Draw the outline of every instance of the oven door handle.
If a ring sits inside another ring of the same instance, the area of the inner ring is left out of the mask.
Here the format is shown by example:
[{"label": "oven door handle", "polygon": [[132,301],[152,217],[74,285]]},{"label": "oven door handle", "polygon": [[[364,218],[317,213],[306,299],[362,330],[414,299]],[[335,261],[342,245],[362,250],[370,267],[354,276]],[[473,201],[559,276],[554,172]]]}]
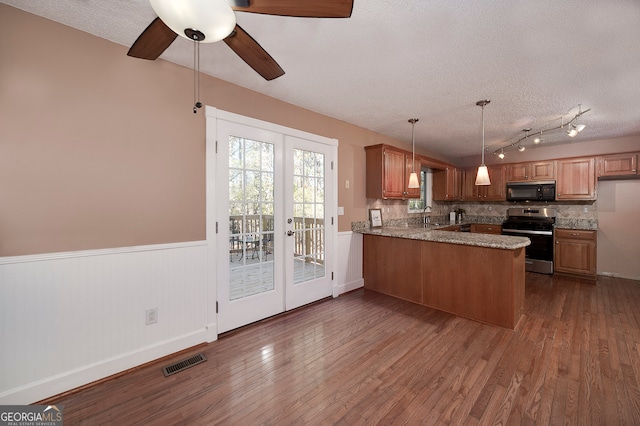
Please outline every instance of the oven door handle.
[{"label": "oven door handle", "polygon": [[527,234],[532,235],[541,235],[552,236],[554,232],[550,231],[543,231],[525,230],[509,229],[505,229],[503,228],[502,232],[505,233]]}]

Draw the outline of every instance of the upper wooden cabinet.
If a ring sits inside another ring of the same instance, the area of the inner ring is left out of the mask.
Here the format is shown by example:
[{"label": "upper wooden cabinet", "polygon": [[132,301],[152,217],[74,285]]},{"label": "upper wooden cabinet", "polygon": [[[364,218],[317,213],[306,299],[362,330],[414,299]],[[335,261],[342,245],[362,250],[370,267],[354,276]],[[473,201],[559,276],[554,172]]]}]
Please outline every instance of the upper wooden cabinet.
[{"label": "upper wooden cabinet", "polygon": [[462,189],[461,187],[462,200],[467,201],[502,201],[506,200],[506,168],[502,165],[487,166],[491,184],[486,186],[476,186],[475,181],[477,169],[469,170],[465,171],[462,180]]},{"label": "upper wooden cabinet", "polygon": [[464,201],[478,201],[478,194],[475,183],[477,169],[472,170],[466,170],[462,173],[461,194],[461,199]]},{"label": "upper wooden cabinet", "polygon": [[489,186],[478,186],[479,190],[482,197],[483,201],[502,201],[506,200],[506,168],[501,165],[496,165],[492,166],[488,166],[488,171],[491,183]]},{"label": "upper wooden cabinet", "polygon": [[637,160],[638,162],[638,153],[627,153],[623,154],[607,155],[599,157],[598,162],[598,177],[622,177],[627,176],[634,177],[638,175]]},{"label": "upper wooden cabinet", "polygon": [[520,181],[552,180],[556,178],[555,167],[555,161],[541,161],[539,162],[533,162],[509,164],[506,165],[507,181],[511,182]]},{"label": "upper wooden cabinet", "polygon": [[595,183],[596,185],[595,170],[595,159],[591,157],[579,158],[557,160],[556,199],[559,200],[594,200],[596,197]]},{"label": "upper wooden cabinet", "polygon": [[433,177],[432,198],[436,201],[455,201],[461,199],[461,192],[460,194],[461,187],[462,171],[453,167],[445,166],[445,170],[434,170]]},{"label": "upper wooden cabinet", "polygon": [[415,189],[408,189],[408,183],[410,174],[413,169],[420,175],[420,159],[416,157],[415,164],[415,170],[412,164],[412,153],[408,152],[392,147],[384,145],[366,146],[366,198],[389,199],[421,198],[419,188]]}]

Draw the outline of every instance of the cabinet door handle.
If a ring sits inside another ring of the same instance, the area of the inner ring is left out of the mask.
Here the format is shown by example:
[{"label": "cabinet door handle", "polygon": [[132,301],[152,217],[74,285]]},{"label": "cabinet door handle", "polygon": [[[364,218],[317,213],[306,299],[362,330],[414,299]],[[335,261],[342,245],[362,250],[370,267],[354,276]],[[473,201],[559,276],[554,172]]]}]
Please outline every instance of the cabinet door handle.
[{"label": "cabinet door handle", "polygon": [[580,236],[580,233],[570,233],[571,236]]}]

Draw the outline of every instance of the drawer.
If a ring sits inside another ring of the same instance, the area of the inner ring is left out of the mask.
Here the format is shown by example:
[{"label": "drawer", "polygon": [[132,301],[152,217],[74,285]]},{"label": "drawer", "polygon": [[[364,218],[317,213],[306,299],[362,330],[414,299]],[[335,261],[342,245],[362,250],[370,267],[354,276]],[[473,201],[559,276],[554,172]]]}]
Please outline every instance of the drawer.
[{"label": "drawer", "polygon": [[501,225],[491,224],[472,224],[471,227],[471,232],[474,233],[500,234],[501,234],[502,229]]},{"label": "drawer", "polygon": [[561,229],[556,229],[555,234],[556,238],[561,239],[572,239],[585,240],[589,240],[596,241],[596,231],[588,230],[583,230]]}]

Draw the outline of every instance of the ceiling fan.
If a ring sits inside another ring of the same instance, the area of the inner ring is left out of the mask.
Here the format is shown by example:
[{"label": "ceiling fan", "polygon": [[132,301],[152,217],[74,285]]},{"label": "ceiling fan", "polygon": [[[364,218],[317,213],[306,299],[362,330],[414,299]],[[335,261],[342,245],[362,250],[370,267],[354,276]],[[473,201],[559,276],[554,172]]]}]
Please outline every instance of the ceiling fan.
[{"label": "ceiling fan", "polygon": [[186,1],[164,0],[149,0],[157,16],[140,35],[131,47],[127,54],[137,58],[155,60],[168,48],[178,35],[197,42],[213,42],[222,40],[239,56],[258,73],[268,81],[284,75],[284,71],[272,57],[245,31],[236,22],[234,11],[293,17],[338,18],[346,18],[351,16],[354,0],[190,0]]}]

